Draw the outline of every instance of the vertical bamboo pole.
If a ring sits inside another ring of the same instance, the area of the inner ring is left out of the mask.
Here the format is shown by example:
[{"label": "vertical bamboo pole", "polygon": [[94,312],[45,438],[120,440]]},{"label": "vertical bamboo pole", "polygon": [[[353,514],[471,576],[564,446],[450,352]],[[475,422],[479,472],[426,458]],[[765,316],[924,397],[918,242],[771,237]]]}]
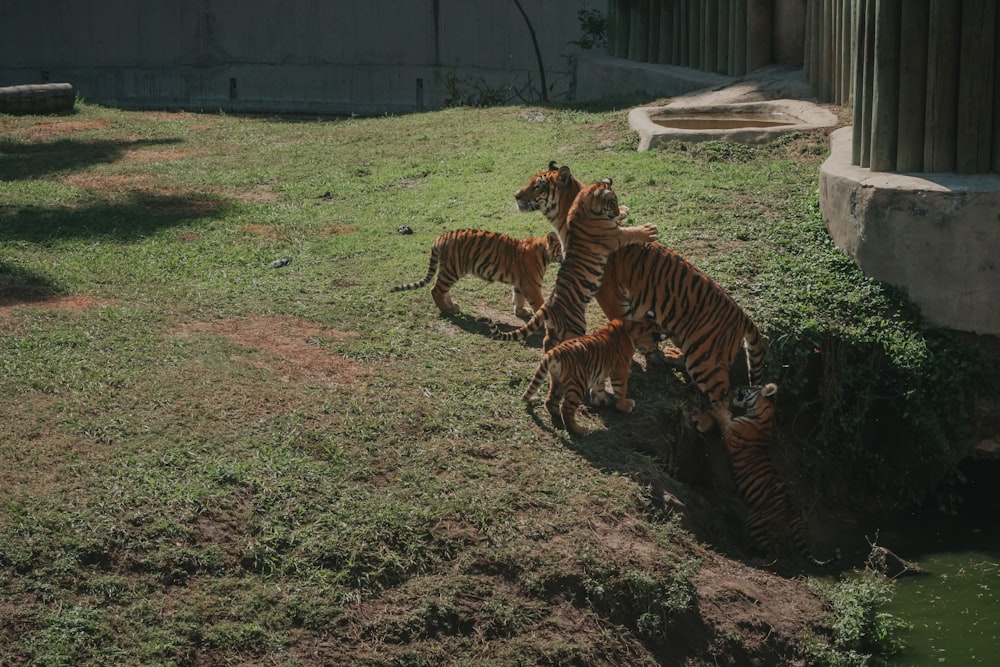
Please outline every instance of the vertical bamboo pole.
[{"label": "vertical bamboo pole", "polygon": [[898,138],[896,170],[906,172],[922,171],[923,167],[924,124],[926,101],[927,63],[926,56],[930,0],[907,0],[901,18],[900,47]]},{"label": "vertical bamboo pole", "polygon": [[867,37],[868,26],[867,13],[868,3],[874,0],[858,0],[855,4],[854,27],[854,36],[853,41],[856,46],[853,65],[854,87],[855,91],[853,107],[852,158],[852,165],[868,166],[868,157],[862,158],[862,144],[867,143],[864,119],[866,104],[866,93],[865,89],[866,75],[866,65],[870,60],[867,53],[868,42]]},{"label": "vertical bamboo pole", "polygon": [[812,19],[814,4],[813,0],[806,0],[805,26],[803,50],[803,74],[807,83],[812,84],[813,80],[811,49],[813,37],[812,30]]},{"label": "vertical bamboo pole", "polygon": [[843,26],[841,22],[841,14],[839,8],[842,0],[831,0],[830,17],[832,29],[831,52],[830,60],[831,64],[830,79],[830,101],[834,103],[839,104],[838,98],[842,76],[840,56],[840,47],[843,36]]},{"label": "vertical bamboo pole", "polygon": [[957,108],[959,53],[959,42],[961,31],[961,3],[956,0],[931,0],[929,23],[927,89],[931,94],[927,95],[927,105],[925,113],[924,168],[928,172],[954,172],[957,123]]},{"label": "vertical bamboo pole", "polygon": [[956,144],[956,172],[961,173],[984,173],[990,170],[992,135],[992,121],[994,46],[993,42],[996,19],[996,0],[963,0],[959,79],[958,130]]},{"label": "vertical bamboo pole", "polygon": [[[993,123],[992,160],[991,165],[992,171],[996,173],[1000,173],[1000,49],[995,46],[994,75],[994,100]],[[995,28],[995,34],[1000,38],[1000,12],[998,12]]]},{"label": "vertical bamboo pole", "polygon": [[819,86],[821,100],[828,101],[832,100],[832,91],[831,78],[833,66],[832,61],[832,40],[831,30],[832,0],[820,0],[821,22],[820,73]]}]

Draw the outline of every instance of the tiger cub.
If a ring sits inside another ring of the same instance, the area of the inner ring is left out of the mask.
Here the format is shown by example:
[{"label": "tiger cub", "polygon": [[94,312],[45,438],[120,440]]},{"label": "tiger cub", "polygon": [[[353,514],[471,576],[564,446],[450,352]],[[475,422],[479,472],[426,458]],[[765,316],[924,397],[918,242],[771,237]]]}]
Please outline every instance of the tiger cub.
[{"label": "tiger cub", "polygon": [[648,319],[657,323],[660,330],[667,334],[678,349],[669,354],[679,361],[681,357],[688,373],[699,388],[711,400],[711,409],[694,417],[695,424],[699,431],[708,431],[714,423],[724,424],[730,421],[729,393],[732,373],[738,358],[745,358],[749,385],[760,384],[765,369],[763,341],[755,324],[745,311],[711,278],[671,249],[659,243],[645,243],[623,247],[611,255],[596,297],[606,312],[625,319]]},{"label": "tiger cub", "polygon": [[[391,287],[390,292],[416,289],[426,286],[437,272],[439,277],[430,291],[435,303],[442,313],[451,314],[458,312],[459,307],[450,296],[450,289],[460,278],[470,273],[489,282],[501,282],[513,286],[512,297],[516,316],[528,319],[544,302],[542,287],[546,266],[558,261],[561,256],[561,247],[557,233],[551,232],[544,236],[518,239],[490,231],[464,229],[446,232],[437,237],[432,246],[428,272],[420,281]],[[526,300],[531,305],[531,311],[525,307]]]},{"label": "tiger cub", "polygon": [[555,424],[562,423],[574,436],[586,433],[575,420],[576,413],[590,388],[610,376],[615,405],[620,412],[631,413],[635,401],[627,398],[628,383],[633,355],[636,349],[644,353],[656,348],[658,342],[664,338],[651,322],[614,320],[591,334],[564,341],[544,354],[528,386],[521,397],[523,401],[530,404],[538,400],[538,391],[547,374],[550,384],[545,404]]},{"label": "tiger cub", "polygon": [[722,427],[723,441],[730,460],[735,484],[750,509],[748,532],[754,543],[771,554],[777,554],[781,536],[787,531],[793,538],[796,549],[808,562],[821,567],[831,562],[817,560],[809,549],[803,519],[794,507],[785,485],[779,478],[770,457],[769,448],[774,433],[775,411],[774,397],[778,388],[776,384],[770,383],[763,386],[742,386],[733,388],[731,405],[734,411],[743,411],[742,415],[733,418]]},{"label": "tiger cub", "polygon": [[653,225],[630,227],[621,225],[621,211],[610,178],[586,186],[577,196],[567,216],[568,226],[566,252],[554,285],[546,301],[525,325],[513,331],[501,333],[495,323],[489,324],[493,335],[503,341],[523,340],[545,325],[546,332],[542,348],[547,351],[562,341],[586,334],[586,305],[599,288],[607,261],[612,252],[626,245],[656,240],[657,228]]}]

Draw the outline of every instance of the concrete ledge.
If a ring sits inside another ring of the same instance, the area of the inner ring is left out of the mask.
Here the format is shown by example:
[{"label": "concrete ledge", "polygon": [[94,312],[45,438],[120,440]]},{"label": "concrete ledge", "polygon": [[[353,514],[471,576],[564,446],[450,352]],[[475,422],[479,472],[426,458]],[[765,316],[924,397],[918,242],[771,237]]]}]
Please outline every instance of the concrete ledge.
[{"label": "concrete ledge", "polygon": [[904,288],[926,317],[937,325],[981,334],[1000,335],[1000,176],[989,174],[970,175],[944,174],[905,174],[878,172],[851,165],[852,127],[836,130],[831,136],[831,154],[820,169],[820,207],[834,243],[872,277]]},{"label": "concrete ledge", "polygon": [[576,87],[575,100],[580,101],[593,101],[615,96],[640,95],[653,99],[679,96],[696,90],[727,85],[733,82],[732,78],[691,68],[666,65],[640,63],[587,51],[579,56],[576,66]]}]

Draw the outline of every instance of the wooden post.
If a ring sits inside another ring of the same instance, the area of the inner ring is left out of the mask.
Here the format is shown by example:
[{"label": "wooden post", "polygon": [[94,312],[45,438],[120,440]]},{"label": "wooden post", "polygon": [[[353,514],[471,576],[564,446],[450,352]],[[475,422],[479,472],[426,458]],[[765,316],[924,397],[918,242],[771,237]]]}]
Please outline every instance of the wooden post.
[{"label": "wooden post", "polygon": [[906,0],[906,5],[901,17],[900,49],[898,141],[896,163],[896,170],[904,172],[922,171],[923,167],[924,124],[926,101],[927,61],[926,57],[930,0]]},{"label": "wooden post", "polygon": [[875,62],[873,80],[874,86],[873,95],[871,140],[872,144],[870,168],[874,171],[891,171],[895,169],[898,136],[898,95],[899,59],[900,0],[876,0],[875,33]]},{"label": "wooden post", "polygon": [[954,0],[931,0],[929,23],[927,89],[932,92],[927,98],[925,115],[924,172],[954,172],[956,161],[957,102],[959,71],[959,41],[961,33],[961,3]]},{"label": "wooden post", "polygon": [[659,63],[660,22],[659,17],[661,10],[662,0],[649,0],[648,14],[647,18],[648,26],[648,40],[646,61],[650,63]]},{"label": "wooden post", "polygon": [[659,19],[660,25],[659,36],[660,34],[658,55],[657,62],[663,64],[673,64],[672,56],[673,44],[673,5],[676,0],[662,0]]},{"label": "wooden post", "polygon": [[730,52],[729,29],[729,19],[731,0],[718,0],[718,20],[716,29],[717,33],[717,72],[725,74],[730,74],[729,54]]},{"label": "wooden post", "polygon": [[862,89],[861,122],[856,125],[854,131],[858,133],[858,124],[862,128],[860,140],[861,150],[858,164],[864,167],[870,167],[872,159],[872,103],[875,97],[875,0],[863,0],[865,7],[864,12],[864,61],[861,65],[862,74],[864,78]]},{"label": "wooden post", "polygon": [[701,23],[701,30],[703,47],[702,52],[702,69],[711,72],[716,71],[717,65],[718,35],[717,31],[718,17],[718,0],[704,0],[703,9],[703,19]]},{"label": "wooden post", "polygon": [[735,0],[734,10],[735,18],[735,34],[732,47],[735,54],[735,67],[733,72],[733,76],[744,76],[747,72],[747,60],[746,62],[747,48],[746,44],[747,38],[747,4],[748,0]]},{"label": "wooden post", "polygon": [[961,49],[960,54],[956,152],[956,172],[961,173],[984,173],[990,171],[992,136],[992,127],[994,44],[996,17],[996,0],[964,0],[962,10]]},{"label": "wooden post", "polygon": [[843,105],[849,103],[851,93],[852,75],[851,65],[852,53],[851,41],[852,35],[852,7],[855,3],[850,0],[840,0],[841,27],[839,68],[841,85],[837,100],[838,104]]},{"label": "wooden post", "polygon": [[746,40],[747,58],[747,71],[751,72],[772,63],[773,21],[773,0],[748,0],[747,9],[747,36]]},{"label": "wooden post", "polygon": [[701,68],[700,40],[701,10],[701,0],[690,0],[688,4],[687,41],[688,39],[688,66],[694,68]]},{"label": "wooden post", "polygon": [[648,56],[649,0],[636,0],[631,8],[630,17],[631,21],[630,26],[629,38],[628,59],[637,62],[646,62]]}]

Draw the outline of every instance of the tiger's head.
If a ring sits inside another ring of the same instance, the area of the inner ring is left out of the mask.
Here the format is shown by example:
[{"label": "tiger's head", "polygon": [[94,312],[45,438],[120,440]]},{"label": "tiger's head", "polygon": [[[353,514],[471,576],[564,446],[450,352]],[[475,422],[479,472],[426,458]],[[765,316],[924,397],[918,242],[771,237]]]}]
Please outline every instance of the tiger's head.
[{"label": "tiger's head", "polygon": [[636,350],[642,354],[649,354],[659,350],[659,343],[667,339],[667,334],[659,330],[653,322],[645,320],[641,321],[631,320],[625,320],[624,324]]},{"label": "tiger's head", "polygon": [[612,179],[605,178],[582,189],[575,199],[569,217],[574,220],[606,220],[612,222],[612,227],[616,228],[623,218],[621,209],[616,195],[612,188]]},{"label": "tiger's head", "polygon": [[547,170],[534,174],[523,187],[514,192],[514,196],[519,212],[541,211],[553,224],[560,217],[564,220],[574,199],[583,185],[572,174],[568,166],[560,166],[553,160]]},{"label": "tiger's head", "polygon": [[773,415],[775,398],[778,388],[773,382],[762,386],[738,386],[733,388],[731,392],[731,409],[741,411],[748,417],[760,420],[769,420]]}]

